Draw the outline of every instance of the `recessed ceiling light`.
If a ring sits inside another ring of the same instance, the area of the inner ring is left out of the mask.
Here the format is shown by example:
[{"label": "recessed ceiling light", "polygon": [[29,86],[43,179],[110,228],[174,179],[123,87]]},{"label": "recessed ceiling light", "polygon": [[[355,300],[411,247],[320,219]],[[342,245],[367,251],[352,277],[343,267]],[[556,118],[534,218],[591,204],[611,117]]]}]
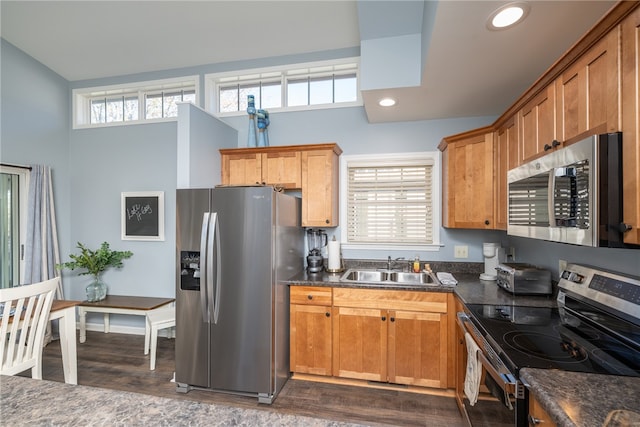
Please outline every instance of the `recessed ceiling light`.
[{"label": "recessed ceiling light", "polygon": [[386,97],[388,98],[384,98],[379,101],[379,105],[383,107],[390,107],[395,105],[396,104],[396,100],[392,98],[390,98]]},{"label": "recessed ceiling light", "polygon": [[489,17],[487,23],[487,27],[491,30],[500,30],[508,28],[523,20],[529,12],[530,7],[527,3],[521,2],[510,3],[503,6],[493,12]]}]

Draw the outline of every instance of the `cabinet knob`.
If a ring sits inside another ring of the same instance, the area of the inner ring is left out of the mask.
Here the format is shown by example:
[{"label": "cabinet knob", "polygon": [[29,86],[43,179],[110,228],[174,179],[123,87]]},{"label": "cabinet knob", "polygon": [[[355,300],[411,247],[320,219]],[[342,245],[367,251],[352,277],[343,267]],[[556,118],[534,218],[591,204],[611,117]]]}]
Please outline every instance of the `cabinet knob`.
[{"label": "cabinet knob", "polygon": [[386,321],[386,316],[382,316],[381,319],[382,321]]},{"label": "cabinet knob", "polygon": [[554,139],[552,142],[552,147],[554,147],[554,148],[562,144],[557,140]]},{"label": "cabinet knob", "polygon": [[543,148],[545,150],[543,151],[548,151],[552,149],[553,147],[551,145],[547,144],[545,144]]},{"label": "cabinet knob", "polygon": [[314,299],[313,298],[313,295],[309,294],[307,298],[310,300]]},{"label": "cabinet knob", "polygon": [[328,312],[326,312],[325,315],[326,317],[330,317],[330,313]]},{"label": "cabinet knob", "polygon": [[632,228],[632,226],[628,224],[624,223],[620,223],[618,227],[619,232],[621,233],[625,233],[631,230]]},{"label": "cabinet knob", "polygon": [[329,224],[330,222],[329,218],[328,220],[327,218],[325,221],[326,224]]},{"label": "cabinet knob", "polygon": [[486,225],[489,225],[490,223],[490,222],[488,219],[484,221],[485,226]]},{"label": "cabinet knob", "polygon": [[395,318],[394,317],[390,317],[390,322],[395,322]]}]

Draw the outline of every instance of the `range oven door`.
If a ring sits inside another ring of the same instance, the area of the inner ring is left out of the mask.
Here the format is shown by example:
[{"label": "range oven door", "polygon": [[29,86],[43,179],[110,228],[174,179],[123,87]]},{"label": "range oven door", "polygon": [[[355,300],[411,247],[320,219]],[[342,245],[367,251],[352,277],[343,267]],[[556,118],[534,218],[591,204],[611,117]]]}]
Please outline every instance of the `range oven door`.
[{"label": "range oven door", "polygon": [[[464,377],[457,381],[456,394],[459,407],[469,425],[473,427],[492,426],[512,426],[523,427],[527,426],[528,405],[525,387],[517,379],[514,373],[510,372],[497,353],[475,326],[467,313],[459,311],[457,318],[461,343],[462,356],[457,358],[458,362],[466,365],[467,355],[464,343],[464,337],[466,333],[470,334],[481,350],[477,355],[483,371],[481,383],[486,385],[490,388],[481,387],[481,394],[476,403],[472,406],[460,386],[464,383]],[[456,372],[466,372],[465,367],[459,367]],[[500,399],[493,396],[498,395]],[[489,394],[490,390],[493,395]]]}]

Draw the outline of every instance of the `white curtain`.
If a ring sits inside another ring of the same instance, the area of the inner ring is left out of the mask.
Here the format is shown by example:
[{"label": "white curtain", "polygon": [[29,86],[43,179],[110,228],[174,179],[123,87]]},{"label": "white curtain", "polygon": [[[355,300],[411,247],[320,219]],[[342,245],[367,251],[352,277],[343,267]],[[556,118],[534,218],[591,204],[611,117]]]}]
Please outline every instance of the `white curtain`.
[{"label": "white curtain", "polygon": [[[27,223],[27,233],[25,245],[25,273],[22,284],[29,284],[51,279],[58,275],[56,265],[60,263],[59,249],[56,224],[52,181],[50,166],[32,165],[29,185]],[[62,284],[60,280],[55,298],[64,299]]]}]

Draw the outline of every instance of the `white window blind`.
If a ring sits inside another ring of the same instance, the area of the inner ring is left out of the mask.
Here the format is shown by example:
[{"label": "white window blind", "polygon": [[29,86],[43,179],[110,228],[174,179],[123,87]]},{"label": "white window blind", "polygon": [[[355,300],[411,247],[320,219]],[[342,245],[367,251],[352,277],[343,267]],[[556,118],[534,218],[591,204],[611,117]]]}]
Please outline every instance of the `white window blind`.
[{"label": "white window blind", "polygon": [[391,165],[365,165],[351,164],[347,166],[348,173],[347,196],[347,229],[348,241],[352,243],[433,244],[433,159],[424,159],[419,163],[406,161]]}]

